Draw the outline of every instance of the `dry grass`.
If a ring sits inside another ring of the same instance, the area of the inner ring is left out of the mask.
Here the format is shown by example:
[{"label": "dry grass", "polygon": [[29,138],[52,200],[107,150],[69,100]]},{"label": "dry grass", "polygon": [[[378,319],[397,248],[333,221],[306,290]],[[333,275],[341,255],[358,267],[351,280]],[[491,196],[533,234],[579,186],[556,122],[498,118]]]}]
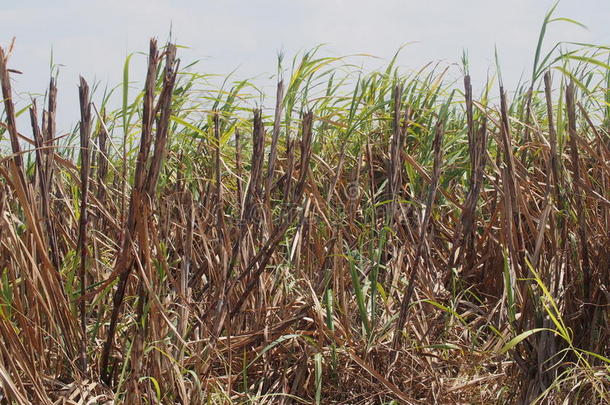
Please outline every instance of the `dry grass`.
[{"label": "dry grass", "polygon": [[216,92],[204,87],[204,77],[180,69],[173,44],[159,49],[151,40],[145,89],[134,97],[127,82],[123,85],[123,107],[109,112],[106,93],[98,103],[83,78],[79,89],[81,120],[74,134],[57,134],[55,119],[57,89],[52,78],[42,114],[31,104],[32,135],[18,125],[10,85],[9,56],[13,48],[0,49],[0,75],[4,100],[3,132],[13,148],[0,165],[0,358],[1,404],[177,403],[344,404],[440,403],[608,403],[609,371],[610,158],[609,67],[602,61],[606,48],[586,46],[544,60],[537,54],[532,82],[508,96],[500,83],[499,106],[491,99],[492,83],[475,99],[465,65],[464,87],[445,83],[446,70],[429,67],[414,75],[400,76],[392,60],[386,71],[360,76],[355,86],[333,75],[346,67],[341,59],[319,58],[312,51],[295,60],[292,73],[278,83],[275,111],[251,110],[250,84],[242,81]]}]

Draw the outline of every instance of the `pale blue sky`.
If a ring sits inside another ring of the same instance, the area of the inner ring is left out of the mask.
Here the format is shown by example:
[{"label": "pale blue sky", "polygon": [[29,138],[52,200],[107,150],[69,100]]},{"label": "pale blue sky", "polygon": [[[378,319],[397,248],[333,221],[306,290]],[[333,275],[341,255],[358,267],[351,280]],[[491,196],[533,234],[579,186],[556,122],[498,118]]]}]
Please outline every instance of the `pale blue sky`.
[{"label": "pale blue sky", "polygon": [[[468,49],[473,76],[484,76],[488,68],[493,65],[494,45],[498,47],[505,81],[515,82],[523,72],[529,74],[542,17],[554,2],[550,0],[427,0],[350,0],[220,1],[112,0],[14,1],[0,0],[0,41],[6,46],[12,36],[18,37],[10,67],[23,71],[23,75],[14,75],[14,88],[26,99],[25,92],[43,92],[47,82],[52,47],[55,62],[63,65],[60,75],[60,101],[59,118],[64,131],[76,112],[78,74],[82,74],[88,79],[117,84],[121,79],[123,62],[128,53],[146,50],[148,39],[153,35],[165,40],[171,23],[175,39],[191,49],[179,51],[183,60],[204,59],[198,68],[207,73],[227,73],[239,66],[237,77],[243,78],[257,75],[266,78],[275,72],[277,52],[284,48],[288,57],[321,43],[327,44],[323,52],[333,55],[368,53],[389,59],[402,43],[416,41],[403,50],[400,62],[405,71],[414,70],[431,61],[459,62],[463,48]],[[550,26],[547,39],[549,45],[561,40],[610,44],[610,0],[563,0],[555,15],[576,19],[588,26],[588,30],[561,23]],[[143,77],[143,57],[135,58],[134,78]]]}]

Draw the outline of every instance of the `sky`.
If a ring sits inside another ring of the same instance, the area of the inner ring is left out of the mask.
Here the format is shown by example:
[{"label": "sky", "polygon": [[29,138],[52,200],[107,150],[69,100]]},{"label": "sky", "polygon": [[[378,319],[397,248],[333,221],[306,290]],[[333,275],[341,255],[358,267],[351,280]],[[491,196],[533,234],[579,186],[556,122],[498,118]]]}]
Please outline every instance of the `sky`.
[{"label": "sky", "polygon": [[[43,94],[48,82],[50,61],[60,65],[58,118],[60,130],[67,130],[78,117],[77,90],[78,76],[82,75],[90,82],[97,81],[114,85],[121,82],[123,65],[127,54],[147,50],[150,37],[157,37],[163,43],[170,30],[177,43],[189,47],[178,52],[184,64],[199,59],[198,70],[204,73],[226,74],[236,69],[235,78],[257,77],[272,89],[279,51],[284,51],[288,59],[299,52],[323,43],[322,54],[336,56],[363,53],[374,55],[382,59],[363,58],[359,62],[367,69],[386,63],[402,44],[409,43],[400,54],[399,63],[404,72],[416,70],[428,62],[459,63],[463,50],[467,50],[474,80],[484,77],[494,64],[494,46],[498,49],[504,79],[509,84],[529,75],[541,23],[547,10],[554,4],[554,0],[287,0],[215,0],[24,0],[18,1],[0,0],[0,45],[7,46],[14,35],[17,42],[8,67],[22,71],[23,75],[12,75],[16,101],[25,105],[31,94]],[[548,46],[560,41],[574,41],[610,45],[610,0],[562,0],[554,15],[574,19],[586,25],[586,29],[568,23],[556,23],[549,26],[546,42]],[[144,55],[132,58],[132,79],[141,80],[145,74]]]}]

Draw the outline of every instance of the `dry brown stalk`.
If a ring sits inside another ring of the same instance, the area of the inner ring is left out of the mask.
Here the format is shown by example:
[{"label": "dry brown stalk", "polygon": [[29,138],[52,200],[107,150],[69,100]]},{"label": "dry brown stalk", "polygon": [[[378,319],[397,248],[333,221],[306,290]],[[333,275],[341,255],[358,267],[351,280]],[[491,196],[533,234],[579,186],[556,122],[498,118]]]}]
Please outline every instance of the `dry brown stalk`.
[{"label": "dry brown stalk", "polygon": [[[88,244],[87,230],[88,220],[88,202],[89,186],[90,164],[90,140],[92,124],[90,96],[89,95],[89,88],[84,78],[80,77],[79,93],[81,116],[80,126],[81,166],[80,176],[81,190],[80,189],[81,196],[79,226],[78,245],[77,249],[80,255],[80,264],[79,273],[81,298],[84,296],[87,286]],[[80,316],[82,337],[80,359],[80,366],[83,373],[87,374],[87,322],[86,309],[87,303],[85,299],[81,299],[79,304],[80,308]]]}]

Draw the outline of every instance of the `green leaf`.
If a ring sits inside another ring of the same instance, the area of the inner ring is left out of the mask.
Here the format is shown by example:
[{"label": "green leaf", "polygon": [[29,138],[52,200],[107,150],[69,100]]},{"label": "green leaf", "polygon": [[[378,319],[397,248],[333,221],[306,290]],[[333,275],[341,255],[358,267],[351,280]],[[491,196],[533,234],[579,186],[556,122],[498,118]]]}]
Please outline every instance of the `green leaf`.
[{"label": "green leaf", "polygon": [[536,328],[524,332],[518,335],[512,339],[500,349],[500,355],[505,353],[530,336],[536,333],[543,331],[549,331],[557,334],[557,332],[551,329],[547,328]]},{"label": "green leaf", "polygon": [[144,376],[146,377],[141,377],[139,380],[139,382],[141,382],[148,379],[149,380],[151,381],[154,387],[156,394],[157,400],[160,401],[161,399],[161,393],[160,386],[158,382],[154,377],[150,376]]},{"label": "green leaf", "polygon": [[316,405],[320,405],[321,401],[322,377],[322,357],[321,353],[316,353],[314,356],[315,378],[316,393],[315,394],[315,401]]}]

